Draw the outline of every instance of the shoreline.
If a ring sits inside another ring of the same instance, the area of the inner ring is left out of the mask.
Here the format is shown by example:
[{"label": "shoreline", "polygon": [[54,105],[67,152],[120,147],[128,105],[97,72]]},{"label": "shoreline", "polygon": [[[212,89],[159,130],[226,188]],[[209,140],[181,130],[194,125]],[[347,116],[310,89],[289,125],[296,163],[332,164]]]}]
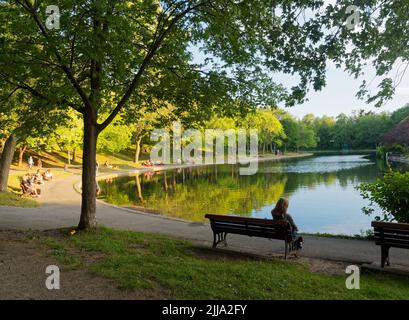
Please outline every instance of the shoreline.
[{"label": "shoreline", "polygon": [[[188,164],[166,165],[147,167],[137,168],[129,170],[124,170],[112,171],[96,175],[97,184],[100,180],[136,175],[147,172],[156,172],[173,170],[187,168],[199,167],[213,165],[219,165],[215,163],[209,164]],[[127,206],[117,206],[97,197],[96,201],[106,206],[107,206],[136,214],[149,215],[188,223],[201,223],[206,224],[206,221],[202,222],[197,222],[189,220],[167,216],[161,212],[146,208]],[[313,153],[297,153],[299,154],[294,154],[279,156],[258,157],[257,159],[251,159],[250,162],[255,162],[253,161],[262,162],[276,160],[278,161],[283,160],[308,157],[313,155]],[[82,180],[73,183],[73,188],[80,196],[81,194]],[[227,163],[221,163],[221,165]]]},{"label": "shoreline", "polygon": [[[106,179],[116,178],[126,176],[132,176],[147,172],[156,172],[173,170],[187,168],[199,167],[213,165],[219,165],[215,163],[209,164],[205,164],[189,164],[167,165],[147,167],[138,168],[131,170],[124,170],[116,172],[114,171],[109,172],[96,176],[97,182]],[[186,223],[193,223],[208,224],[207,221],[200,222],[179,218],[171,217],[160,212],[152,209],[135,206],[121,206],[110,203],[97,197],[96,201],[101,204],[114,208],[135,214],[149,215]],[[313,156],[313,153],[301,153],[281,156],[275,156],[259,157],[256,159],[251,159],[250,162],[255,162],[253,161],[262,162],[276,160],[278,161],[283,160],[308,157]],[[82,181],[81,180],[74,183],[73,186],[74,189],[80,196],[81,192]],[[221,163],[221,165],[227,163]]]},{"label": "shoreline", "polygon": [[[97,174],[97,181],[107,178],[115,178],[121,176],[143,173],[151,171],[155,172],[160,171],[165,171],[178,169],[198,167],[214,165],[218,165],[229,164],[224,162],[222,163],[212,163],[208,164],[204,163],[196,164],[171,164],[159,165],[148,167],[144,167],[132,169],[122,170],[113,171],[113,170],[99,174]],[[249,160],[249,162],[262,162],[276,160],[283,160],[308,157],[315,155],[312,153],[300,153],[298,154],[294,154],[279,156],[271,156],[254,158]]]}]

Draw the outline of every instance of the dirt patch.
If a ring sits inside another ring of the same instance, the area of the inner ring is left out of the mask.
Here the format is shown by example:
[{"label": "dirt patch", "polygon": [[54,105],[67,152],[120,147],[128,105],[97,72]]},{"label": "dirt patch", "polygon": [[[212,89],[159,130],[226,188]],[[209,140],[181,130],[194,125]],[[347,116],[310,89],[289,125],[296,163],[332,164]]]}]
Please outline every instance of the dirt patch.
[{"label": "dirt patch", "polygon": [[303,257],[304,258],[300,258],[300,261],[304,263],[308,266],[310,271],[332,275],[345,275],[345,271],[348,265],[352,264],[350,263],[319,259],[315,259]]},{"label": "dirt patch", "polygon": [[[67,270],[62,267],[60,269],[60,290],[47,290],[45,282],[49,274],[45,273],[46,267],[50,265],[60,265],[56,259],[47,256],[43,246],[31,233],[31,237],[27,237],[26,233],[15,231],[0,231],[0,299],[112,299],[165,299],[170,296],[167,291],[162,289],[136,290],[125,290],[119,289],[115,283],[107,279],[96,276],[89,272],[83,269]],[[101,258],[91,254],[86,257],[91,260],[99,259]]]}]

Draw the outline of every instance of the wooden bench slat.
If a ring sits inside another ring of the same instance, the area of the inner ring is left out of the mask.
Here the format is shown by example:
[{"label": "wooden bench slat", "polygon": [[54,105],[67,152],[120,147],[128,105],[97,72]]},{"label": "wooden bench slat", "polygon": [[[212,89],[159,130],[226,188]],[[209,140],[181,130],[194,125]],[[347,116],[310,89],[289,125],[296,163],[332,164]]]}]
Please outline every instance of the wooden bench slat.
[{"label": "wooden bench slat", "polygon": [[404,235],[408,235],[409,237],[409,230],[395,229],[374,229],[374,233],[376,234],[378,233],[391,234]]}]

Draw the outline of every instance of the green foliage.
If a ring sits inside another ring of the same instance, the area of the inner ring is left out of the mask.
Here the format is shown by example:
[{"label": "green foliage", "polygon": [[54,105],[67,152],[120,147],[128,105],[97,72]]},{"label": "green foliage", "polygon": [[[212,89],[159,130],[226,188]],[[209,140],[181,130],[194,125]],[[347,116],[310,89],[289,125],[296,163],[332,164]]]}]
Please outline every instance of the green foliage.
[{"label": "green foliage", "polygon": [[122,125],[117,122],[110,125],[100,134],[97,145],[97,149],[100,151],[110,152],[113,153],[117,153],[129,147],[131,142],[131,132],[128,126]]},{"label": "green foliage", "polygon": [[403,223],[409,223],[409,172],[403,173],[395,171],[390,171],[382,178],[373,183],[362,184],[358,187],[364,199],[370,200],[370,203],[368,207],[363,208],[364,214],[371,215],[375,213],[374,204],[376,204],[382,209],[382,214],[375,216],[375,220],[390,221],[397,221]]},{"label": "green foliage", "polygon": [[73,111],[68,112],[66,121],[58,126],[52,134],[48,135],[47,144],[47,149],[59,149],[63,151],[67,150],[71,151],[74,149],[78,149],[82,146],[83,132],[83,122],[79,116]]},{"label": "green foliage", "polygon": [[298,151],[301,149],[309,149],[313,148],[317,146],[317,138],[314,126],[310,122],[311,118],[310,116],[302,120],[298,120],[286,112],[282,111],[278,113],[278,117],[282,123],[286,137],[284,144],[286,148]]},{"label": "green foliage", "polygon": [[407,117],[409,116],[409,103],[395,111],[391,114],[391,120],[394,126],[395,125],[396,125]]}]

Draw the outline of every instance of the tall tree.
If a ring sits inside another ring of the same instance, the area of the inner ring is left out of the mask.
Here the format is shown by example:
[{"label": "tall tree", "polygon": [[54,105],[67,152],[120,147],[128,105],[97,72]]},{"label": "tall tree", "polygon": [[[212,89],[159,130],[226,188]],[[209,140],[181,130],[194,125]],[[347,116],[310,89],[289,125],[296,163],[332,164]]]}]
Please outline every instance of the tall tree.
[{"label": "tall tree", "polygon": [[[171,73],[182,79],[190,79],[191,85],[186,88],[176,84],[178,92],[183,93],[193,87],[194,98],[184,105],[182,98],[177,106],[186,110],[195,106],[204,114],[209,106],[220,105],[230,111],[238,107],[244,110],[250,105],[275,105],[281,100],[285,100],[289,106],[303,101],[310,83],[316,91],[324,87],[328,44],[318,18],[323,2],[314,0],[280,1],[261,0],[253,1],[207,0],[158,0],[136,1],[102,0],[66,0],[58,2],[60,16],[49,17],[46,13],[46,4],[54,4],[48,1],[6,0],[1,2],[0,20],[9,22],[0,26],[1,53],[0,58],[1,81],[15,87],[11,90],[23,90],[45,103],[58,105],[63,109],[71,107],[82,114],[84,125],[81,217],[79,224],[80,229],[96,227],[96,194],[95,167],[97,137],[136,96],[142,95],[146,86],[156,87],[164,75]],[[281,72],[299,75],[300,83],[287,92],[271,80],[270,72]],[[192,44],[208,55],[203,65],[194,64],[189,58],[188,49]],[[59,19],[59,25],[52,23]],[[307,11],[313,15],[303,15]],[[105,118],[98,115],[109,114]]]}]

